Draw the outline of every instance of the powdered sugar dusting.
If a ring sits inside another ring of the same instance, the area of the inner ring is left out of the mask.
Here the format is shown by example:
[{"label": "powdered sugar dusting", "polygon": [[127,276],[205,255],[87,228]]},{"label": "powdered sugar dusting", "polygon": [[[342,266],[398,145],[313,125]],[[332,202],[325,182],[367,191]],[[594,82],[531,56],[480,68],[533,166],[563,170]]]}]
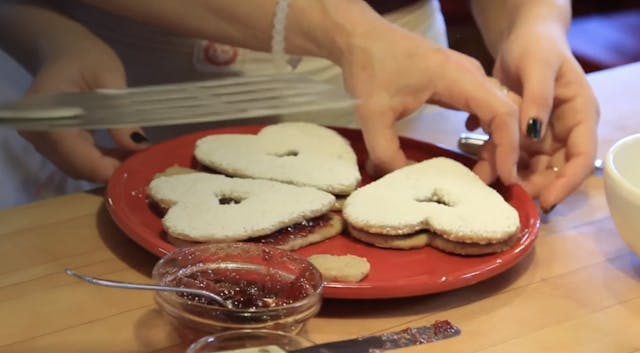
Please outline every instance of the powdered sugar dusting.
[{"label": "powdered sugar dusting", "polygon": [[163,226],[168,233],[178,238],[196,241],[233,241],[242,240],[271,233],[281,228],[328,212],[335,202],[335,197],[329,193],[310,187],[300,187],[272,181],[234,178],[207,173],[188,174],[160,177],[152,181],[148,188],[149,195],[156,201],[166,205],[172,205],[162,219]]},{"label": "powdered sugar dusting", "polygon": [[519,216],[517,211],[503,199],[497,191],[487,185],[475,174],[465,166],[454,160],[442,157],[438,157],[405,167],[389,174],[380,179],[357,190],[348,197],[343,207],[343,213],[347,221],[355,226],[372,232],[393,235],[408,234],[421,229],[431,230],[452,240],[485,243],[491,243],[504,240],[519,230]]},{"label": "powdered sugar dusting", "polygon": [[274,180],[304,186],[312,186],[336,194],[345,195],[354,190],[360,181],[360,175],[357,163],[357,158],[349,142],[334,130],[316,124],[301,122],[288,122],[266,126],[257,135],[245,134],[224,134],[207,136],[197,141],[194,155],[200,163],[225,174],[240,177]]}]

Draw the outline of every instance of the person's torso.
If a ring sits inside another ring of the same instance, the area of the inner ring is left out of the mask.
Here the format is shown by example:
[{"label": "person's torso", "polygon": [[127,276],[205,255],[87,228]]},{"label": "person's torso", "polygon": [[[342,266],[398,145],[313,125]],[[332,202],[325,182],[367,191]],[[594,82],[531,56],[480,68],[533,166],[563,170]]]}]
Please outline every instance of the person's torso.
[{"label": "person's torso", "polygon": [[[122,60],[131,86],[195,80],[234,75],[251,75],[272,73],[275,69],[270,53],[258,52],[211,41],[206,39],[182,37],[162,29],[146,25],[128,18],[112,14],[75,0],[61,0],[60,4],[63,11],[89,29],[113,48]],[[437,0],[404,0],[394,1],[370,0],[371,6],[382,13],[389,20],[405,28],[422,34],[446,46],[446,33]],[[328,61],[320,58],[305,57],[295,70],[315,78],[341,85],[340,70]]]}]

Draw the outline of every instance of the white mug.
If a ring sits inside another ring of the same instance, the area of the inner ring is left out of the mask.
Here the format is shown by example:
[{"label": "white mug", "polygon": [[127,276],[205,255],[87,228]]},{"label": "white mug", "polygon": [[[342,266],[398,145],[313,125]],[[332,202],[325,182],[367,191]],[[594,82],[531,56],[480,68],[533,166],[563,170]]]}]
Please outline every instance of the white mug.
[{"label": "white mug", "polygon": [[625,137],[614,144],[609,150],[605,159],[604,173],[605,193],[609,210],[617,230],[620,235],[636,254],[640,255],[640,133]]}]

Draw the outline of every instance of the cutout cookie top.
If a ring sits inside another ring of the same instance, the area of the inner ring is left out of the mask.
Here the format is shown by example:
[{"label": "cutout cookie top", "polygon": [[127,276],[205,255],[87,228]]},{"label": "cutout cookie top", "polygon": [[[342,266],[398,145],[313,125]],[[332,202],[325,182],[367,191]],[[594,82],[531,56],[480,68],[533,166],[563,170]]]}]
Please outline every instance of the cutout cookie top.
[{"label": "cutout cookie top", "polygon": [[343,207],[343,215],[349,224],[372,233],[391,235],[406,235],[421,230],[428,230],[454,241],[479,243],[483,244],[500,242],[517,233],[520,224],[518,212],[502,198],[498,192],[484,183],[478,176],[465,166],[454,160],[442,157],[438,157],[401,168],[357,190],[348,197]]},{"label": "cutout cookie top", "polygon": [[226,242],[244,240],[272,233],[279,229],[323,214],[329,211],[335,202],[335,196],[312,187],[300,187],[267,180],[263,180],[232,178],[220,175],[199,172],[195,173],[158,177],[150,183],[147,190],[152,199],[164,207],[169,208],[162,220],[163,227],[170,235],[181,239],[201,242],[208,241]]},{"label": "cutout cookie top", "polygon": [[203,165],[230,176],[274,180],[301,186],[311,186],[338,195],[346,195],[354,191],[361,179],[357,163],[357,158],[349,142],[335,131],[316,124],[300,122],[289,122],[266,126],[257,135],[247,134],[222,134],[208,136],[196,141],[194,156]]}]

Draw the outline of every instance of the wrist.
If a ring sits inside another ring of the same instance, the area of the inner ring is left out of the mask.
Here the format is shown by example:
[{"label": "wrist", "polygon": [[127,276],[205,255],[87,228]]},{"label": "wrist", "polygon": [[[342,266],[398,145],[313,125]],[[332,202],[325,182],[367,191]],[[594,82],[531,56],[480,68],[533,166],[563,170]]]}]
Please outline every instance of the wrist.
[{"label": "wrist", "polygon": [[331,0],[307,1],[299,0],[290,2],[289,16],[287,20],[287,32],[285,36],[285,49],[288,54],[316,56],[325,58],[341,66],[350,51],[360,43],[365,41],[368,36],[385,21],[362,0]]},{"label": "wrist", "polygon": [[560,38],[565,37],[571,20],[571,9],[570,2],[566,0],[538,0],[534,1],[490,0],[475,0],[472,4],[476,21],[477,21],[489,50],[495,57],[506,42],[514,38],[532,38],[526,32],[551,34]]},{"label": "wrist", "polygon": [[559,48],[570,50],[567,38],[566,29],[564,25],[555,21],[523,21],[515,26],[504,39],[502,45],[503,46],[512,41],[523,41],[529,43],[533,46],[538,46],[543,43],[547,46],[552,44]]},{"label": "wrist", "polygon": [[567,25],[562,21],[553,18],[549,16],[545,18],[533,16],[530,14],[526,14],[517,20],[506,30],[501,38],[491,50],[492,54],[496,57],[502,53],[505,48],[521,47],[530,47],[534,50],[541,50],[555,56],[559,53],[572,53],[567,38]]}]

